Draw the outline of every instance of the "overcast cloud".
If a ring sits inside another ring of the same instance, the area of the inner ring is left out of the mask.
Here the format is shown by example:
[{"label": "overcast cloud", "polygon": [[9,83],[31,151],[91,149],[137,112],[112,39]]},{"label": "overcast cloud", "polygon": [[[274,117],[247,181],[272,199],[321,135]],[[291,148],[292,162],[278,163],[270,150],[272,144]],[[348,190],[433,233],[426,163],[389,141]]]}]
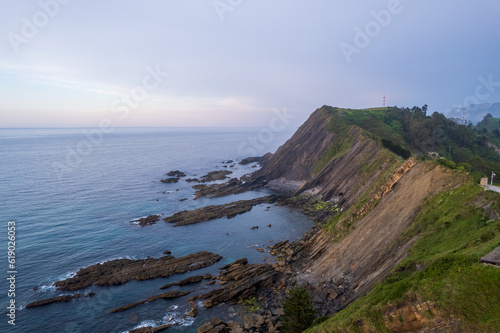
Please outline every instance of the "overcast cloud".
[{"label": "overcast cloud", "polygon": [[[476,1],[453,0],[431,1],[391,0],[387,1],[207,0],[152,1],[110,0],[106,1],[56,0],[27,1],[4,0],[0,5],[0,127],[79,127],[98,126],[101,119],[109,117],[119,126],[266,126],[276,110],[285,108],[297,117],[293,119],[298,125],[313,111],[324,104],[351,108],[381,106],[384,94],[388,105],[408,106],[428,104],[431,111],[443,112],[452,107],[476,100],[482,103],[500,102],[500,19],[500,2],[492,0]],[[135,90],[135,94],[146,91],[147,95],[132,100],[126,116],[120,113],[121,99]],[[151,70],[161,73],[158,81],[151,77]]]}]

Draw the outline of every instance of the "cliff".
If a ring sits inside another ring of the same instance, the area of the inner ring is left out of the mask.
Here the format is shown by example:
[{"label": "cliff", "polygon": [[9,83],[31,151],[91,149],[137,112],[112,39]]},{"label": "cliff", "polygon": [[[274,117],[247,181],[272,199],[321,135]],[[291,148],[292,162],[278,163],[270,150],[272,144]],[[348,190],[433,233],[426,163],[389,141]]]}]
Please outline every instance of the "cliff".
[{"label": "cliff", "polygon": [[281,146],[267,163],[253,175],[253,183],[266,183],[266,186],[273,189],[290,191],[299,194],[312,195],[322,200],[341,204],[344,209],[348,208],[376,183],[388,177],[391,170],[399,164],[397,157],[382,147],[379,141],[357,126],[337,128],[338,115],[331,113],[327,107],[322,107],[311,114],[309,118],[285,144]]},{"label": "cliff", "polygon": [[[418,162],[414,157],[406,160],[385,148],[378,130],[371,132],[345,121],[343,110],[324,106],[316,111],[252,178],[251,183],[289,192],[294,196],[311,197],[318,200],[337,204],[342,213],[330,219],[317,234],[302,242],[289,256],[285,267],[291,267],[297,283],[318,286],[332,285],[347,279],[352,290],[342,298],[342,304],[355,303],[316,328],[315,332],[352,331],[373,332],[388,331],[420,332],[435,329],[493,332],[500,327],[490,316],[494,310],[483,308],[495,286],[478,286],[477,292],[490,294],[477,300],[484,311],[477,315],[481,320],[472,320],[467,312],[474,312],[477,305],[464,304],[467,283],[445,272],[436,273],[432,269],[443,260],[452,262],[460,270],[468,271],[473,269],[477,279],[490,281],[489,274],[500,278],[499,270],[491,272],[479,267],[478,259],[496,246],[500,238],[500,226],[496,215],[488,213],[492,207],[500,207],[500,196],[491,193],[486,196],[465,172],[449,169],[432,162]],[[438,288],[443,283],[455,283],[445,296],[436,291],[429,292],[428,288]],[[445,196],[454,196],[445,209],[435,205],[443,201]],[[421,275],[434,277],[427,285],[420,285]],[[451,299],[463,306],[460,310],[450,308]],[[404,151],[400,145],[391,144],[395,151]],[[468,257],[466,261],[456,260],[456,255]],[[485,216],[492,216],[488,225],[484,223]],[[356,110],[349,110],[350,117],[356,117]],[[371,111],[359,110],[363,115]],[[462,197],[456,198],[457,193],[462,193]],[[434,211],[442,211],[437,217]],[[450,297],[443,300],[438,297]]]}]

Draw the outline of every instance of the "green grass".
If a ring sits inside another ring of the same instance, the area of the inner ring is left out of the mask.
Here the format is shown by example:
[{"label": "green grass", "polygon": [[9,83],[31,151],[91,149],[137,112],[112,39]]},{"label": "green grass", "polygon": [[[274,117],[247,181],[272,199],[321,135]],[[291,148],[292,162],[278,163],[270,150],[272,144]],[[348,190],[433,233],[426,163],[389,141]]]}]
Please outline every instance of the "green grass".
[{"label": "green grass", "polygon": [[[471,181],[453,190],[440,193],[427,200],[418,216],[402,237],[409,239],[420,234],[418,242],[413,246],[408,257],[394,269],[390,276],[376,286],[365,296],[360,298],[345,309],[315,327],[311,328],[306,332],[358,332],[360,321],[377,332],[387,332],[381,314],[391,305],[402,304],[416,298],[426,301],[434,301],[439,308],[447,314],[452,314],[461,320],[464,325],[473,331],[492,332],[500,332],[500,268],[480,264],[478,259],[496,247],[500,239],[500,220],[490,220],[483,208],[474,207],[473,202],[493,202],[493,208],[500,207],[500,193],[486,192]],[[423,270],[417,271],[416,264],[424,266]]]},{"label": "green grass", "polygon": [[343,155],[351,148],[354,138],[345,138],[344,140],[338,139],[334,143],[329,149],[321,158],[317,163],[312,172],[316,174],[320,172],[330,161]]},{"label": "green grass", "polygon": [[324,106],[324,109],[331,114],[335,116],[330,121],[326,128],[331,131],[335,132],[339,130],[342,130],[351,125],[356,125],[366,130],[377,137],[377,138],[389,140],[399,145],[405,145],[403,129],[402,124],[397,121],[391,121],[387,116],[387,107],[360,109],[348,109]]}]

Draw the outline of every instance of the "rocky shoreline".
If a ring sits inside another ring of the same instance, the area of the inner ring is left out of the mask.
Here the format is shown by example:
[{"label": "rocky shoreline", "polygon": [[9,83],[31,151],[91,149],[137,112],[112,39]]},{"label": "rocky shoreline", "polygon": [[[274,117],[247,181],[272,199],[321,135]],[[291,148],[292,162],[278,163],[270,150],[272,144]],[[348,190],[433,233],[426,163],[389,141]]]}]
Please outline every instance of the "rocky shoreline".
[{"label": "rocky shoreline", "polygon": [[[316,227],[303,236],[303,240],[296,242],[283,241],[269,248],[270,254],[274,256],[272,263],[248,263],[247,258],[242,258],[222,267],[218,276],[212,278],[211,274],[190,276],[182,280],[164,285],[159,289],[166,289],[176,286],[194,285],[193,290],[183,291],[172,290],[132,303],[112,309],[109,313],[121,312],[143,304],[162,299],[172,299],[201,291],[200,283],[204,280],[210,280],[203,285],[211,285],[211,291],[198,293],[190,297],[191,310],[183,316],[197,317],[200,300],[203,307],[209,308],[225,303],[234,304],[253,298],[259,308],[252,313],[246,313],[241,316],[243,322],[224,322],[216,317],[200,326],[197,332],[277,332],[281,326],[280,317],[283,313],[282,303],[286,294],[297,282],[296,273],[303,265],[302,249],[306,241],[320,229]],[[103,286],[120,285],[133,280],[139,281],[165,277],[196,270],[212,265],[223,258],[219,255],[204,251],[178,258],[173,257],[168,250],[163,257],[136,260],[126,259],[117,259],[80,269],[75,276],[53,283],[58,290],[74,291],[93,286]],[[189,211],[181,211],[162,219],[166,222],[181,226],[208,221],[225,217],[229,219],[249,211],[256,205],[277,203],[305,214],[318,223],[322,223],[338,211],[336,205],[326,205],[310,209],[319,203],[314,197],[291,198],[287,192],[279,196],[273,195],[247,200],[241,200],[221,205],[211,205]],[[346,276],[334,281],[328,281],[319,286],[305,285],[318,309],[318,313],[326,315],[340,310],[352,294],[350,287],[350,277]],[[240,179],[232,178],[223,183],[194,185],[195,199],[203,197],[215,198],[247,191],[264,186],[267,182],[247,175]],[[226,179],[232,171],[213,171],[198,179],[185,179],[189,181],[204,183]],[[83,296],[78,293],[30,303],[30,307],[45,305],[57,302],[66,302]],[[154,224],[161,220],[161,215],[150,215],[130,222],[142,227]],[[171,177],[160,181],[166,183],[174,183],[187,176],[183,171],[175,170],[166,174]],[[145,327],[129,331],[137,333],[161,331],[176,324],[171,323],[157,327]],[[254,157],[242,160],[239,164],[262,163],[269,160],[271,154],[260,157]]]},{"label": "rocky shoreline", "polygon": [[64,280],[55,282],[54,285],[59,290],[74,291],[88,287],[92,285],[101,286],[121,285],[130,281],[135,280],[139,281],[153,279],[160,277],[167,277],[203,268],[212,265],[222,259],[222,257],[213,253],[204,251],[177,258],[170,255],[164,256],[157,259],[152,258],[136,260],[126,259],[117,259],[93,265],[79,270],[75,276]]}]

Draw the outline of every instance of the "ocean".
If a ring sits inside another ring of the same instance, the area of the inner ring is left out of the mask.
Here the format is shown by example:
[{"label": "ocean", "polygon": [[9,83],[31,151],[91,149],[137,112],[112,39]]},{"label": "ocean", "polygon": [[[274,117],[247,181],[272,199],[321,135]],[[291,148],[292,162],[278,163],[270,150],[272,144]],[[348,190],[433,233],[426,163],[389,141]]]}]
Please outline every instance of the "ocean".
[{"label": "ocean", "polygon": [[[168,329],[173,332],[194,332],[203,322],[216,315],[227,320],[235,310],[227,305],[208,309],[200,308],[197,318],[180,319],[190,308],[187,299],[190,295],[175,300],[157,300],[120,313],[107,313],[111,309],[162,293],[160,286],[193,275],[218,274],[218,267],[244,257],[251,263],[262,262],[270,257],[267,250],[263,253],[256,250],[286,239],[297,240],[313,223],[304,216],[285,208],[267,204],[256,206],[249,212],[230,219],[225,218],[177,228],[162,221],[147,227],[130,224],[131,220],[153,214],[170,215],[178,211],[263,196],[272,193],[264,189],[216,199],[193,199],[193,184],[181,179],[178,183],[166,184],[160,182],[168,171],[179,170],[187,173],[187,177],[199,177],[213,170],[232,170],[232,177],[238,177],[256,170],[252,165],[243,166],[236,163],[251,154],[261,155],[269,151],[274,152],[292,133],[288,132],[274,133],[273,139],[255,143],[249,137],[257,137],[258,129],[118,128],[110,133],[100,134],[94,129],[0,129],[0,204],[2,272],[0,295],[3,316],[0,322],[0,332],[125,332],[138,327],[163,325],[170,321],[179,324]],[[54,290],[53,283],[71,276],[80,268],[117,258],[132,258],[161,257],[166,249],[177,257],[200,251],[211,251],[224,257],[221,261],[212,266],[193,272],[140,282],[132,281],[120,286],[87,288],[77,293],[96,292],[95,296],[29,309],[23,307],[30,302],[73,293]],[[8,222],[15,222],[15,264],[9,268],[8,258]],[[203,293],[202,284],[171,288],[173,290],[194,290],[193,295]],[[15,326],[9,324],[9,303],[15,299]],[[15,275],[14,292],[7,277]],[[228,160],[235,160],[233,169],[222,163]],[[254,225],[261,228],[251,230]]]}]

